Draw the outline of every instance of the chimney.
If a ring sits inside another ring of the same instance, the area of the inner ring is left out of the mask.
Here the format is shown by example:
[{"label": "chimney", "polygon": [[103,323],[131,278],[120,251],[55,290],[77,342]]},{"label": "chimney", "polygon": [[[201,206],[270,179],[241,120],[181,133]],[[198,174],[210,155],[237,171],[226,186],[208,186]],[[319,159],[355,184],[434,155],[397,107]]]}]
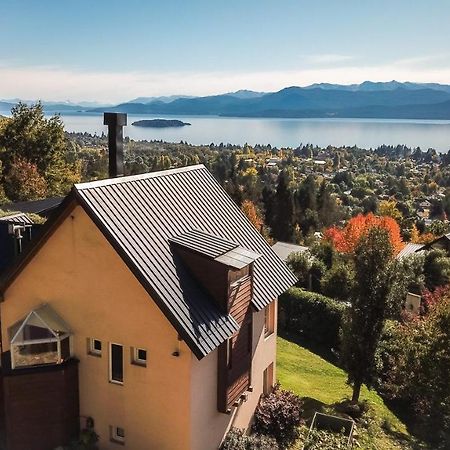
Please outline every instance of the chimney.
[{"label": "chimney", "polygon": [[112,178],[124,176],[123,140],[123,126],[127,126],[127,114],[123,113],[104,112],[104,125],[108,125],[108,138],[109,160],[109,177]]}]

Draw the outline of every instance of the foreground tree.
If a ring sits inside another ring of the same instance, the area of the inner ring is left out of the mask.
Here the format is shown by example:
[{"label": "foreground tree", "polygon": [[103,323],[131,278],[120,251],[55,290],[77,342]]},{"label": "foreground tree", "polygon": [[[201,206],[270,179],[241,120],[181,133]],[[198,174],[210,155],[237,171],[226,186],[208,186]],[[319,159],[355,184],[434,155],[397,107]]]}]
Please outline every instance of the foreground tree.
[{"label": "foreground tree", "polygon": [[389,279],[389,267],[394,255],[388,231],[380,227],[372,227],[359,241],[354,251],[355,273],[355,283],[351,300],[351,306],[344,321],[343,330],[342,356],[344,365],[348,373],[348,381],[353,389],[352,402],[358,402],[362,385],[366,384],[370,387],[373,383],[375,372],[375,355],[385,319],[387,308],[387,300],[390,286]]}]

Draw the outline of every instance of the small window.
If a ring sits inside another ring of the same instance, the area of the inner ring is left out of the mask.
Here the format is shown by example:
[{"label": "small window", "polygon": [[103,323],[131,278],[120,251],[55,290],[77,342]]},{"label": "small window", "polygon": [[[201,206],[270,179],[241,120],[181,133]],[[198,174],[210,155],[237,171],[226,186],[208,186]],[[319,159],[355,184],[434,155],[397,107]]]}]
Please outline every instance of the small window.
[{"label": "small window", "polygon": [[123,384],[123,368],[124,370],[123,363],[123,346],[119,344],[111,343],[110,346],[110,381],[119,384]]},{"label": "small window", "polygon": [[263,375],[263,394],[265,395],[269,394],[272,390],[273,386],[273,374],[274,376],[273,369],[273,363],[272,363],[264,370]]},{"label": "small window", "polygon": [[102,352],[102,343],[100,340],[91,338],[88,341],[88,352],[90,355],[97,356],[101,356]]},{"label": "small window", "polygon": [[275,329],[275,306],[276,302],[272,301],[265,309],[265,323],[264,327],[265,333],[265,337],[267,337],[274,333]]},{"label": "small window", "polygon": [[110,429],[110,440],[114,442],[124,444],[125,442],[125,432],[124,428],[119,427],[115,426],[111,426]]},{"label": "small window", "polygon": [[133,348],[132,351],[132,363],[138,365],[142,366],[146,366],[147,364],[147,351],[146,349],[138,348]]}]

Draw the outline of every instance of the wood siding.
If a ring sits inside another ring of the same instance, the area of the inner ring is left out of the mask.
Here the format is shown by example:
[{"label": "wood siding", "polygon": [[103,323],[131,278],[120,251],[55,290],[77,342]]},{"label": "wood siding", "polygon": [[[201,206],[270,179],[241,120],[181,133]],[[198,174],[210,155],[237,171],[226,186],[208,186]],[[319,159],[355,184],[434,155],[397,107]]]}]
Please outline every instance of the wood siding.
[{"label": "wood siding", "polygon": [[[231,407],[251,385],[252,346],[253,312],[251,305],[252,293],[253,289],[252,282],[251,269],[247,268],[238,275],[244,276],[230,285],[228,299],[228,311],[239,324],[239,329],[219,350],[219,372],[218,395],[218,409],[222,412],[227,412]],[[230,272],[229,277],[230,281],[236,279],[236,274]]]},{"label": "wood siding", "polygon": [[22,369],[5,373],[1,377],[4,400],[6,438],[8,450],[49,450],[61,445],[66,445],[78,434],[79,428],[78,365],[77,361],[71,360],[64,364],[33,369]]}]

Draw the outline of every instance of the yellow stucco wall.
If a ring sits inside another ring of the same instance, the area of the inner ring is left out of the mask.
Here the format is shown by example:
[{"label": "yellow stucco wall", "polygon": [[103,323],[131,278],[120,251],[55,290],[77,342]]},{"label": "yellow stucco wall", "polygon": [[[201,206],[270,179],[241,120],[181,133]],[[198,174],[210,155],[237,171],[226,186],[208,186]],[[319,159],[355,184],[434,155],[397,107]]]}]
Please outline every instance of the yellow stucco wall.
[{"label": "yellow stucco wall", "polygon": [[274,320],[275,328],[274,333],[267,337],[264,336],[264,310],[254,313],[253,320],[253,353],[251,377],[251,384],[254,392],[248,393],[247,401],[232,409],[231,415],[219,413],[217,407],[217,368],[218,349],[199,361],[192,357],[191,388],[191,430],[202,430],[202,432],[192,432],[191,437],[191,449],[196,450],[208,450],[217,449],[229,428],[234,427],[247,430],[251,424],[254,412],[263,391],[263,372],[272,362],[274,366],[273,379],[277,379],[275,374],[277,321],[276,313],[277,309],[275,300],[274,311],[275,315]]},{"label": "yellow stucco wall", "polygon": [[[49,303],[73,329],[74,354],[79,359],[80,395],[80,414],[94,418],[96,431],[100,436],[100,448],[104,450],[125,448],[133,450],[185,450],[190,448],[191,378],[192,353],[183,342],[180,357],[171,356],[177,345],[177,333],[81,207],[77,206],[50,238],[7,291],[1,307],[3,350],[9,350],[7,328],[41,303]],[[108,342],[121,343],[124,347],[124,382],[122,386],[109,383]],[[130,347],[142,347],[148,350],[148,361],[146,369],[130,364]],[[110,442],[109,425],[124,427],[126,437],[125,446]],[[103,348],[101,358],[86,354],[88,337],[101,339]]]}]

